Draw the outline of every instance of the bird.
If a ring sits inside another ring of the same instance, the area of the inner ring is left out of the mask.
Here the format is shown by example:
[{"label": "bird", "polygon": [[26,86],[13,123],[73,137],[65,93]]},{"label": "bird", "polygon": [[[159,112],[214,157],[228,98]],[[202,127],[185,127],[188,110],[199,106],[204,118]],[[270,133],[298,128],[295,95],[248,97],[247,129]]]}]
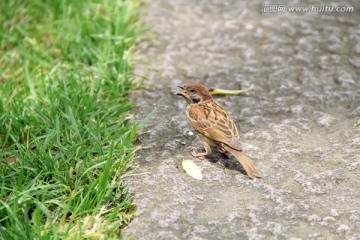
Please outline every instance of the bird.
[{"label": "bird", "polygon": [[203,159],[212,152],[212,147],[217,147],[220,152],[228,156],[229,152],[238,160],[245,170],[250,179],[261,178],[260,174],[248,156],[244,153],[241,142],[238,130],[234,122],[229,115],[220,104],[215,101],[207,88],[201,84],[197,83],[186,83],[178,86],[182,91],[175,94],[183,97],[187,100],[186,115],[191,125],[200,138],[203,140],[204,144],[205,152],[198,153],[194,150],[191,155],[200,159]]}]

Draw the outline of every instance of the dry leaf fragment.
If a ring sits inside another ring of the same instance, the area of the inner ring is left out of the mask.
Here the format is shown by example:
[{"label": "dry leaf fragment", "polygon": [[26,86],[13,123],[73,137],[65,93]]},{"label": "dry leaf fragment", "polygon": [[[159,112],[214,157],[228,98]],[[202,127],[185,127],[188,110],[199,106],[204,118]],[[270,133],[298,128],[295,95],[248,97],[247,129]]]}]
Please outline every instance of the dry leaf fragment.
[{"label": "dry leaf fragment", "polygon": [[199,167],[191,160],[183,160],[182,162],[182,166],[186,173],[192,177],[199,180],[202,180],[202,173]]},{"label": "dry leaf fragment", "polygon": [[212,95],[236,95],[245,94],[253,89],[254,87],[252,84],[249,88],[240,90],[230,90],[220,89],[216,89],[210,88],[209,90]]}]

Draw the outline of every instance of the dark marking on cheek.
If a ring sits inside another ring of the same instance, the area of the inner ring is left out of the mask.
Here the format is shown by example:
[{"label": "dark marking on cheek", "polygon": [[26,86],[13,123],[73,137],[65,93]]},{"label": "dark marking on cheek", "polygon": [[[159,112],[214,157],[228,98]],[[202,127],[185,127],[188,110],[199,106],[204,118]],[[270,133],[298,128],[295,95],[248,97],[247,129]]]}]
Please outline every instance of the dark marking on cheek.
[{"label": "dark marking on cheek", "polygon": [[198,103],[202,100],[200,99],[193,99],[191,100],[195,103]]}]

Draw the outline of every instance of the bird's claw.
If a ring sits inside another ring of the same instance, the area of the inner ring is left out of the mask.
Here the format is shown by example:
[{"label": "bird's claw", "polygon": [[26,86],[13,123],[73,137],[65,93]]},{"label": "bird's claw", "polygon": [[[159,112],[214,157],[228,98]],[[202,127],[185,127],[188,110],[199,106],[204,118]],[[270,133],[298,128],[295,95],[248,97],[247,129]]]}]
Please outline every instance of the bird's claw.
[{"label": "bird's claw", "polygon": [[205,159],[204,158],[204,154],[200,153],[196,153],[196,152],[194,149],[193,152],[191,154],[192,156],[200,159],[201,160]]},{"label": "bird's claw", "polygon": [[228,158],[230,158],[230,155],[228,151],[222,148],[218,148],[218,152],[222,154]]}]

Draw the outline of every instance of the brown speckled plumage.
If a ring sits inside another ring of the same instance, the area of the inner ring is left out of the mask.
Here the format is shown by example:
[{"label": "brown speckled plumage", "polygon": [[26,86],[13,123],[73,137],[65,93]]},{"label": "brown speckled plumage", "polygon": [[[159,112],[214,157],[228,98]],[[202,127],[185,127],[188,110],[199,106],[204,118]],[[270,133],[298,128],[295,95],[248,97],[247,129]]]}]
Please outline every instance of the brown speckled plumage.
[{"label": "brown speckled plumage", "polygon": [[176,94],[182,96],[187,99],[188,103],[189,103],[186,109],[186,114],[192,126],[196,132],[202,139],[204,141],[205,153],[199,153],[193,152],[192,155],[201,158],[211,153],[211,146],[218,147],[221,151],[232,153],[240,162],[250,178],[260,177],[259,173],[249,158],[245,154],[242,149],[240,137],[236,126],[233,121],[221,105],[214,101],[208,89],[202,85],[197,83],[188,83],[178,87],[184,91]]}]

